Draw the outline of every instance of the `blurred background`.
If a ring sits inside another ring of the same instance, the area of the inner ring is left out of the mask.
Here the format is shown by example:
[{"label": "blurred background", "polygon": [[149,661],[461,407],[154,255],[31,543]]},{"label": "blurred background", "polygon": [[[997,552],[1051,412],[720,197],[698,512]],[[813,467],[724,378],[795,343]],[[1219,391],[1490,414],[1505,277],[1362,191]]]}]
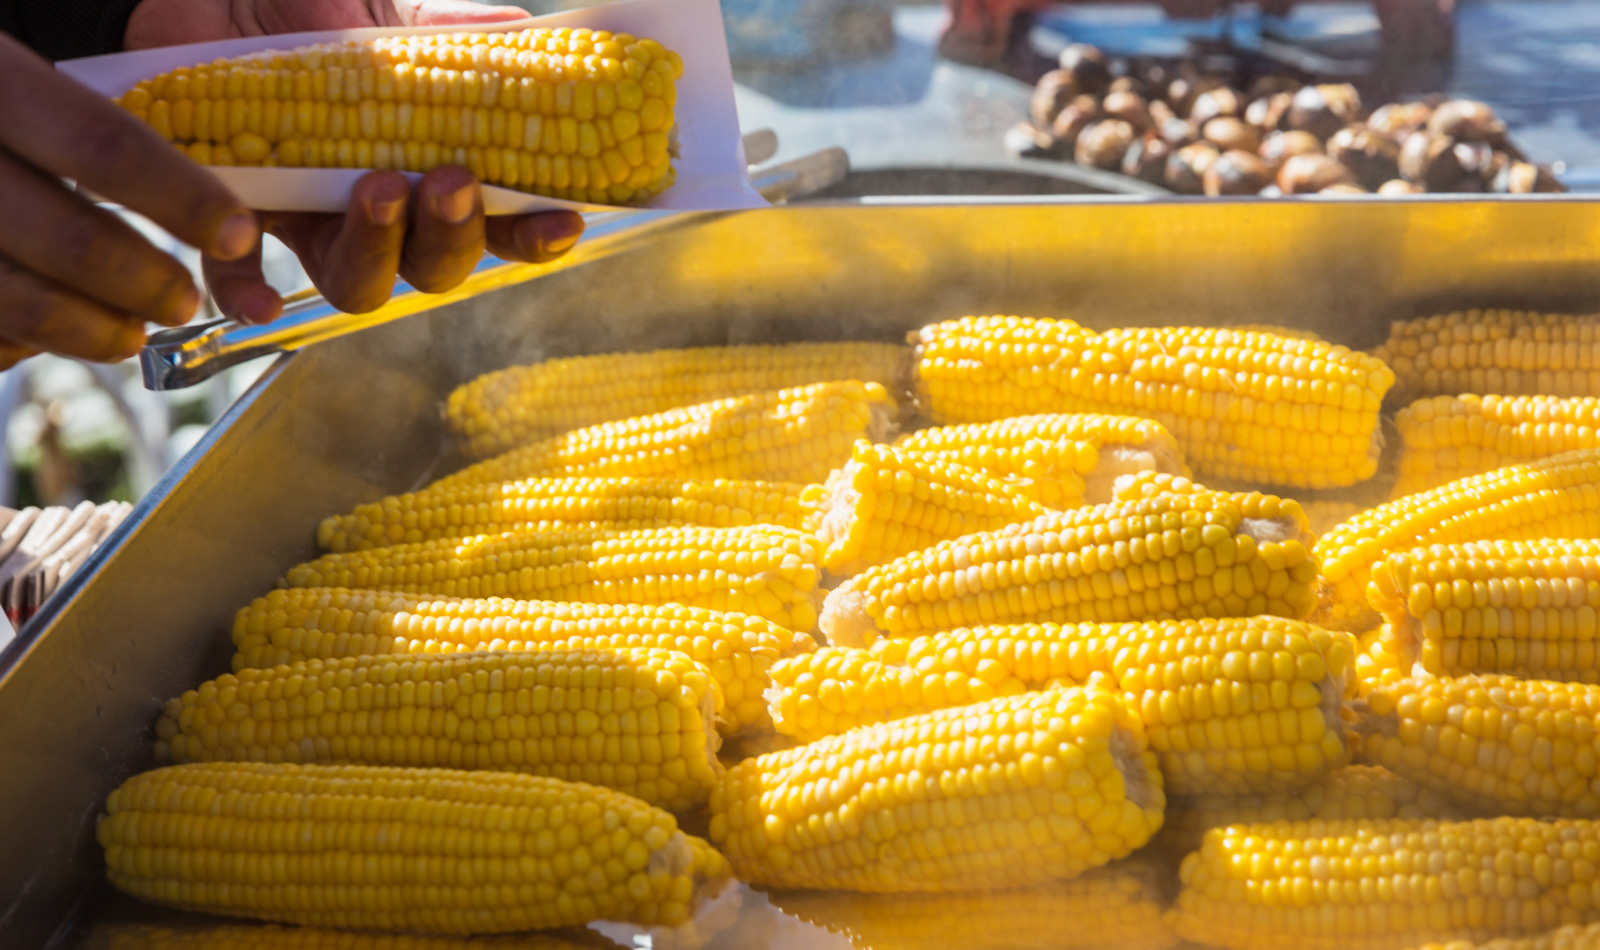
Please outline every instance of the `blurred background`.
[{"label": "blurred background", "polygon": [[[1310,82],[1353,82],[1388,101],[1434,97],[1479,99],[1493,107],[1527,162],[1543,164],[1572,192],[1595,191],[1600,179],[1600,0],[1378,0],[1374,3],[1230,4],[1206,0],[1070,5],[1021,0],[950,0],[946,4],[886,0],[723,0],[742,126],[778,133],[778,162],[835,145],[847,149],[855,175],[842,197],[904,194],[1086,192],[1152,193],[1119,174],[1087,170],[1069,161],[1029,162],[1007,132],[1028,125],[1035,85],[1069,44],[1092,44],[1122,64],[1226,61],[1231,71],[1287,70]],[[0,506],[73,505],[83,501],[138,500],[266,366],[264,360],[232,370],[188,391],[152,394],[142,387],[136,362],[103,368],[44,356],[0,375],[0,415],[6,426],[0,469]],[[290,255],[269,238],[268,277],[286,293],[308,284]],[[535,14],[589,4],[559,0],[530,0],[522,4]]]}]

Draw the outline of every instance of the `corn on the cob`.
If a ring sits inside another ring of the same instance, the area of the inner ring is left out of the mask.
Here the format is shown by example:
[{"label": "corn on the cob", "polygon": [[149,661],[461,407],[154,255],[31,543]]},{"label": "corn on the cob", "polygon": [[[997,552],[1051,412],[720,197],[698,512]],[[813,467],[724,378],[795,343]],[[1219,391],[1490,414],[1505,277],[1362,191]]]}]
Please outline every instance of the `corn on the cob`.
[{"label": "corn on the cob", "polygon": [[1425,942],[1536,933],[1562,925],[1600,918],[1600,884],[1588,870],[1600,845],[1600,824],[1583,821],[1548,822],[1502,818],[1472,821],[1390,820],[1284,822],[1236,826],[1207,832],[1201,850],[1186,857],[1181,868],[1182,885],[1174,915],[1179,936],[1194,942],[1237,950],[1400,950]]},{"label": "corn on the cob", "polygon": [[620,945],[586,929],[570,928],[563,930],[472,937],[360,932],[322,928],[210,921],[203,919],[163,924],[113,922],[93,926],[80,943],[73,943],[74,950],[625,950]]},{"label": "corn on the cob", "polygon": [[1070,881],[1002,891],[932,894],[868,894],[808,891],[782,891],[768,895],[781,911],[846,938],[855,950],[1163,950],[1177,941],[1165,918],[1164,870],[1136,857],[1098,868]]},{"label": "corn on the cob", "polygon": [[187,910],[316,926],[452,934],[512,932],[609,920],[671,925],[687,919],[704,885],[727,876],[727,861],[704,841],[682,833],[669,813],[611,789],[531,775],[429,769],[210,763],[166,767],[134,776],[111,794],[97,828],[111,883],[133,896]]},{"label": "corn on the cob", "polygon": [[1315,552],[1322,567],[1316,622],[1357,632],[1372,628],[1380,618],[1365,600],[1373,566],[1390,553],[1427,545],[1489,539],[1522,540],[1533,538],[1600,538],[1600,449],[1579,450],[1466,478],[1371,508],[1330,530],[1316,542]]},{"label": "corn on the cob", "polygon": [[1578,316],[1507,310],[1471,310],[1393,322],[1386,342],[1372,352],[1393,367],[1396,378],[1395,396],[1407,401],[1430,396],[1466,393],[1567,397],[1588,396],[1600,391],[1600,315]]},{"label": "corn on the cob", "polygon": [[431,483],[430,490],[531,478],[587,475],[690,479],[746,479],[808,483],[821,481],[847,461],[857,438],[881,441],[886,437],[895,406],[881,385],[847,380],[739,396],[591,426],[516,448]]},{"label": "corn on the cob", "polygon": [[318,530],[318,546],[334,553],[446,538],[459,538],[509,530],[593,527],[626,530],[682,525],[729,527],[770,524],[799,529],[811,529],[819,515],[814,505],[800,500],[805,487],[798,483],[727,480],[683,480],[659,478],[627,478],[574,477],[544,478],[426,490],[388,497],[322,521]]},{"label": "corn on the cob", "polygon": [[466,651],[571,651],[655,648],[681,652],[706,667],[722,692],[724,704],[719,730],[726,735],[772,732],[763,693],[770,685],[769,668],[779,658],[817,649],[809,634],[793,633],[759,617],[677,605],[589,604],[556,601],[460,600],[375,591],[317,588],[275,589],[239,611],[233,624],[234,672],[317,659],[336,659],[366,655],[451,654]]},{"label": "corn on the cob", "polygon": [[1379,441],[1378,411],[1394,375],[1382,362],[1367,355],[1323,343],[1209,328],[1126,328],[1098,334],[1065,320],[1037,320],[997,316],[973,317],[930,325],[910,337],[916,347],[918,404],[927,415],[940,422],[978,422],[1036,412],[1102,412],[1149,416],[1171,431],[1197,475],[1266,484],[1319,488],[1350,485],[1376,473]]},{"label": "corn on the cob", "polygon": [[1236,496],[1208,492],[1190,496],[1169,495],[1048,514],[1034,521],[944,542],[863,572],[831,592],[823,605],[822,628],[834,645],[864,645],[881,636],[904,637],[982,623],[1114,621],[1178,617],[1272,615],[1298,617],[1311,610],[1317,565],[1309,555],[1304,523],[1273,496]]},{"label": "corn on the cob", "polygon": [[1540,679],[1600,682],[1600,664],[1596,655],[1597,612],[1600,608],[1600,540],[1543,539],[1523,542],[1490,541],[1434,546],[1390,555],[1373,568],[1368,601],[1387,618],[1392,650],[1404,667],[1436,675],[1488,672]]},{"label": "corn on the cob", "polygon": [[1095,689],[1061,689],[1009,697],[866,727],[791,750],[746,760],[723,774],[712,796],[711,838],[722,846],[741,879],[760,885],[869,891],[951,891],[1005,888],[1067,879],[1121,857],[1144,844],[1160,826],[1164,804],[1161,779],[1138,718],[1114,693]]},{"label": "corn on the cob", "polygon": [[938,542],[1033,519],[1045,513],[1044,507],[980,470],[920,456],[863,440],[856,443],[850,462],[831,476],[825,485],[807,494],[806,503],[821,510],[817,531],[824,567],[838,575],[852,575]]},{"label": "corn on the cob", "polygon": [[1026,415],[992,422],[933,427],[912,433],[896,443],[900,449],[981,469],[1016,486],[1018,490],[1049,508],[1063,509],[1087,502],[1096,504],[1111,501],[1111,485],[1118,476],[1150,470],[1186,475],[1188,471],[1176,442],[1161,424],[1152,419],[1092,413]]},{"label": "corn on the cob", "polygon": [[1600,766],[1594,744],[1600,721],[1600,687],[1485,675],[1454,678],[1411,677],[1370,690],[1364,699],[1370,711],[1362,723],[1364,752],[1372,761],[1484,814],[1586,817],[1600,816]]},{"label": "corn on the cob", "polygon": [[1600,946],[1600,924],[1579,925],[1573,924],[1530,937],[1502,937],[1480,942],[1468,940],[1426,944],[1414,950],[1594,950]]},{"label": "corn on the cob", "polygon": [[588,29],[536,28],[510,32],[459,33],[357,40],[259,52],[170,71],[140,83],[121,97],[121,104],[201,164],[224,165],[394,169],[421,172],[446,164],[464,165],[485,182],[553,197],[606,204],[641,203],[672,184],[675,86],[684,69],[681,57],[652,40]]},{"label": "corn on the cob", "polygon": [[447,422],[472,457],[483,458],[568,431],[623,418],[650,415],[689,405],[836,380],[856,380],[880,384],[893,395],[903,391],[909,353],[905,346],[863,342],[718,346],[560,358],[486,373],[452,390],[444,409]]},{"label": "corn on the cob", "polygon": [[1157,839],[1169,853],[1184,855],[1199,848],[1205,832],[1213,828],[1280,821],[1410,819],[1459,820],[1465,816],[1443,796],[1382,768],[1368,765],[1351,765],[1330,773],[1314,784],[1292,790],[1244,795],[1209,795],[1169,799],[1166,820]]},{"label": "corn on the cob", "polygon": [[239,761],[425,767],[522,772],[611,787],[672,811],[683,811],[706,801],[715,775],[717,736],[711,723],[723,700],[705,668],[675,651],[648,649],[589,652],[481,652],[431,656],[370,656],[292,664],[223,675],[168,702],[156,727],[156,759],[165,762]]},{"label": "corn on the cob", "polygon": [[1409,674],[1402,669],[1401,659],[1393,650],[1394,638],[1385,625],[1381,625],[1358,636],[1358,654],[1356,660],[1357,691],[1360,696],[1381,685],[1392,684]]},{"label": "corn on the cob", "polygon": [[1396,497],[1421,491],[1461,478],[1512,464],[1536,460],[1570,450],[1600,446],[1600,399],[1532,396],[1461,395],[1420,399],[1400,411],[1394,419],[1401,438],[1398,476],[1392,492]]},{"label": "corn on the cob", "polygon": [[1282,789],[1313,782],[1351,760],[1343,719],[1344,699],[1353,686],[1354,642],[1346,635],[1279,618],[1246,618],[1071,626],[1040,624],[973,628],[907,640],[881,640],[868,651],[832,647],[776,664],[773,673],[771,714],[779,732],[809,740],[864,725],[1044,687],[1048,682],[1093,683],[1121,693],[1142,724],[1171,794],[1238,793]]},{"label": "corn on the cob", "polygon": [[512,532],[466,539],[447,539],[325,556],[289,569],[283,586],[364,588],[465,597],[536,597],[592,603],[678,604],[754,614],[793,630],[810,631],[817,618],[815,602],[820,573],[815,540],[808,534],[771,525],[732,529],[677,527],[617,533],[597,530],[551,532]]}]

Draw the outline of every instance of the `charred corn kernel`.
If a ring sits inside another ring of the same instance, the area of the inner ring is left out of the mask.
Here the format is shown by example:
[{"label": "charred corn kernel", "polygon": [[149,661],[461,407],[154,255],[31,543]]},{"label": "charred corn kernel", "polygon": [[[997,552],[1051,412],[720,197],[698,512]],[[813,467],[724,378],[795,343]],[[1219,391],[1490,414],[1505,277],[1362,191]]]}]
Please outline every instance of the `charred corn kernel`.
[{"label": "charred corn kernel", "polygon": [[1435,546],[1392,554],[1374,566],[1368,594],[1370,604],[1385,616],[1390,643],[1403,668],[1440,676],[1482,672],[1503,673],[1532,678],[1600,683],[1600,664],[1595,657],[1597,614],[1600,610],[1600,540],[1544,539],[1524,542],[1490,541]]},{"label": "charred corn kernel", "polygon": [[1156,840],[1170,853],[1184,855],[1199,848],[1206,830],[1236,825],[1291,821],[1323,820],[1430,819],[1455,820],[1465,817],[1445,797],[1375,765],[1350,765],[1332,772],[1319,781],[1298,789],[1263,794],[1235,795],[1210,795],[1170,799],[1165,823]]},{"label": "charred corn kernel", "polygon": [[856,439],[883,441],[895,408],[882,385],[845,380],[744,395],[596,425],[521,447],[468,467],[429,485],[434,489],[529,478],[562,476],[663,477],[682,479],[753,479],[796,482],[820,482],[848,460]]},{"label": "charred corn kernel", "polygon": [[[587,165],[573,166],[567,180],[538,181],[517,173],[525,162],[552,158],[563,165],[578,148],[602,164],[648,150],[652,161],[629,176],[626,200],[643,201],[667,188],[673,179],[675,82],[681,78],[681,59],[658,45],[600,50],[569,32],[540,28],[509,32],[476,32],[357,40],[259,52],[168,73],[120,98],[123,105],[182,148],[212,142],[211,163],[303,167],[372,167],[385,154],[416,144],[435,147],[409,169],[424,172],[439,164],[464,164],[487,183],[553,196],[570,185],[586,199]],[[614,122],[611,143],[602,144],[591,128],[585,136],[570,112],[579,85],[589,89],[584,101],[593,103],[595,87],[615,88],[627,62],[639,63],[659,94],[643,102],[642,118],[625,128]],[[510,139],[505,129],[525,127],[536,118],[543,133]]]},{"label": "charred corn kernel", "polygon": [[851,342],[709,347],[573,357],[508,368],[483,375],[454,389],[446,402],[445,419],[472,456],[482,458],[564,432],[623,418],[650,415],[701,403],[836,380],[856,380],[877,383],[893,393],[899,389],[909,351],[897,345]]},{"label": "charred corn kernel", "polygon": [[808,534],[772,525],[741,528],[674,527],[623,532],[595,530],[513,532],[462,539],[449,539],[330,555],[290,568],[283,586],[365,588],[458,597],[536,597],[592,603],[677,604],[754,614],[795,631],[809,631],[815,623],[820,571],[814,539]]},{"label": "charred corn kernel", "polygon": [[1570,450],[1600,447],[1600,399],[1529,396],[1464,395],[1456,397],[1442,396],[1418,400],[1400,411],[1394,420],[1400,435],[1399,473],[1393,491],[1395,497],[1423,491],[1463,477],[1479,474],[1507,465],[1536,460]]},{"label": "charred corn kernel", "polygon": [[1012,950],[1049,947],[1055,950],[1163,950],[1177,941],[1165,919],[1164,870],[1136,857],[1106,865],[1070,881],[1002,891],[935,894],[863,894],[836,892],[786,891],[771,893],[770,898],[782,912],[845,937],[855,950]]},{"label": "charred corn kernel", "polygon": [[716,735],[712,725],[722,698],[705,667],[669,649],[584,652],[479,652],[432,656],[373,656],[311,661],[223,675],[168,702],[156,728],[157,761],[186,762],[239,761],[345,765],[382,765],[524,772],[614,788],[675,812],[706,802],[714,778]]},{"label": "charred corn kernel", "polygon": [[600,604],[496,599],[462,600],[374,591],[316,588],[276,589],[239,611],[233,624],[234,672],[317,659],[330,660],[357,656],[451,654],[481,650],[532,651],[577,651],[652,648],[678,651],[706,667],[725,699],[719,730],[729,735],[772,732],[764,694],[771,684],[769,670],[779,658],[815,651],[817,645],[807,633],[793,633],[760,617],[677,605]]},{"label": "charred corn kernel", "polygon": [[618,945],[589,930],[573,928],[562,932],[537,932],[479,937],[440,937],[405,934],[364,933],[323,928],[217,922],[203,919],[165,924],[115,922],[91,926],[82,943],[73,945],[83,950],[623,950]]},{"label": "charred corn kernel", "polygon": [[1364,723],[1363,748],[1368,759],[1470,808],[1489,814],[1589,817],[1600,813],[1600,793],[1594,744],[1600,717],[1600,686],[1483,675],[1454,678],[1410,677],[1372,690],[1364,697],[1370,712]]},{"label": "charred corn kernel", "polygon": [[1579,925],[1572,924],[1530,937],[1502,937],[1480,942],[1468,940],[1426,944],[1415,950],[1593,950],[1600,945],[1600,924]]},{"label": "charred corn kernel", "polygon": [[900,451],[886,445],[857,440],[850,461],[805,497],[822,512],[816,529],[825,567],[836,574],[851,575],[944,540],[1027,521],[1044,514],[1046,508],[980,470]]},{"label": "charred corn kernel", "polygon": [[1061,623],[1266,614],[1299,618],[1311,610],[1317,566],[1309,551],[1303,523],[1275,497],[1207,492],[1190,496],[1168,495],[1048,514],[1034,521],[942,542],[861,573],[829,593],[823,607],[822,630],[833,644],[858,647],[882,636],[903,637],[973,625],[1032,621]]},{"label": "charred corn kernel", "polygon": [[335,552],[364,550],[376,547],[513,530],[587,527],[626,530],[683,525],[734,527],[769,524],[799,529],[811,528],[819,516],[816,505],[800,499],[805,487],[798,483],[725,480],[697,480],[575,477],[531,479],[493,484],[472,484],[397,495],[357,507],[351,514],[329,517],[319,524],[318,543],[325,550]]},{"label": "charred corn kernel", "polygon": [[1509,466],[1402,498],[1368,509],[1328,531],[1316,542],[1315,553],[1322,569],[1315,620],[1324,625],[1355,631],[1370,629],[1380,618],[1365,600],[1373,566],[1391,553],[1421,546],[1479,540],[1522,540],[1536,538],[1600,538],[1600,448],[1569,452],[1540,461]]},{"label": "charred corn kernel", "polygon": [[1046,624],[979,627],[905,640],[880,640],[869,651],[830,647],[774,665],[770,710],[778,732],[809,740],[863,725],[1041,688],[1053,683],[1095,684],[1120,692],[1143,726],[1171,794],[1242,793],[1290,788],[1311,783],[1349,762],[1351,754],[1344,719],[1345,696],[1353,691],[1355,644],[1349,636],[1278,617],[1240,618],[1065,626]]},{"label": "charred corn kernel", "polygon": [[1460,822],[1405,819],[1289,822],[1232,826],[1206,832],[1201,849],[1184,859],[1174,920],[1180,937],[1196,943],[1241,950],[1295,947],[1310,950],[1399,950],[1427,942],[1534,933],[1599,917],[1583,869],[1600,843],[1600,826],[1592,822],[1500,818]]},{"label": "charred corn kernel", "polygon": [[428,769],[245,763],[173,765],[134,776],[111,794],[96,830],[112,885],[135,897],[185,910],[314,926],[450,934],[513,932],[610,920],[672,925],[687,919],[704,888],[727,877],[728,864],[708,843],[683,833],[669,813],[613,789],[524,774]]},{"label": "charred corn kernel", "polygon": [[1376,473],[1380,440],[1377,414],[1394,375],[1379,359],[1326,343],[1214,328],[1123,328],[1096,334],[1069,321],[996,316],[972,317],[930,325],[915,333],[918,406],[938,422],[979,422],[1042,411],[1119,412],[1156,419],[1172,433],[1197,476],[1267,484],[1318,488],[1351,485]]},{"label": "charred corn kernel", "polygon": [[1493,309],[1464,311],[1392,322],[1388,339],[1372,353],[1393,367],[1396,377],[1396,396],[1406,401],[1430,396],[1463,393],[1495,393],[1508,396],[1535,395],[1576,398],[1600,392],[1600,315],[1579,316]]},{"label": "charred corn kernel", "polygon": [[1006,481],[1028,496],[1049,508],[1071,508],[1084,502],[1101,503],[1111,500],[1111,483],[1121,475],[1151,470],[1187,475],[1181,452],[1168,431],[1152,419],[1091,413],[1045,414],[1002,419],[996,422],[933,427],[910,434],[896,444],[902,450],[978,468]]},{"label": "charred corn kernel", "polygon": [[758,885],[867,891],[960,891],[1007,888],[1072,878],[1140,848],[1160,826],[1164,801],[1161,778],[1137,717],[1112,693],[1096,689],[1060,689],[992,700],[858,729],[790,750],[752,758],[725,772],[713,793],[710,831],[742,879]]}]

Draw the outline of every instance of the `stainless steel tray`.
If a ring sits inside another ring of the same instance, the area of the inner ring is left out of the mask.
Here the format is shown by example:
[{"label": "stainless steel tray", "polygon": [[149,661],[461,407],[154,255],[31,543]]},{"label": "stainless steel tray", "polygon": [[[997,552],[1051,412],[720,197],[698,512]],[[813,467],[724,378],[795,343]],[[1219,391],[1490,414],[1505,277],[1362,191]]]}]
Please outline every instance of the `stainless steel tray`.
[{"label": "stainless steel tray", "polygon": [[1504,200],[1110,201],[873,204],[811,207],[665,220],[647,215],[635,240],[618,232],[604,255],[279,358],[0,657],[0,948],[38,948],[96,909],[99,898],[84,899],[102,875],[93,826],[106,793],[129,774],[149,766],[150,729],[162,701],[227,668],[231,614],[313,551],[314,526],[323,515],[420,482],[449,458],[437,406],[453,385],[483,371],[544,357],[621,349],[781,340],[896,337],[925,321],[975,312],[1068,316],[1090,325],[1267,322],[1303,327],[1357,347],[1376,343],[1392,318],[1455,305],[1590,309],[1600,305],[1600,207],[1570,198]]}]

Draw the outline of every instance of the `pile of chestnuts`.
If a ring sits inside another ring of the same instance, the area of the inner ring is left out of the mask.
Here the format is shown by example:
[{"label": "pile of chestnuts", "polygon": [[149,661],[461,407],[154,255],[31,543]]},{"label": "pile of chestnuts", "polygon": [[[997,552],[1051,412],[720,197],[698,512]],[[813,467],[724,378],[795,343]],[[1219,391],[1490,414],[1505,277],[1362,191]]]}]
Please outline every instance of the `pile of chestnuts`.
[{"label": "pile of chestnuts", "polygon": [[1186,62],[1114,63],[1096,47],[1078,44],[1062,51],[1058,67],[1039,80],[1031,100],[1031,121],[1016,125],[1005,135],[1008,152],[1025,157],[1051,158],[1122,173],[1183,194],[1227,195],[1472,193],[1477,192],[1524,193],[1565,191],[1549,167],[1532,164],[1508,137],[1505,124],[1484,102],[1439,99],[1386,104],[1368,114],[1354,85],[1308,84],[1287,76],[1264,76],[1241,89]]}]

